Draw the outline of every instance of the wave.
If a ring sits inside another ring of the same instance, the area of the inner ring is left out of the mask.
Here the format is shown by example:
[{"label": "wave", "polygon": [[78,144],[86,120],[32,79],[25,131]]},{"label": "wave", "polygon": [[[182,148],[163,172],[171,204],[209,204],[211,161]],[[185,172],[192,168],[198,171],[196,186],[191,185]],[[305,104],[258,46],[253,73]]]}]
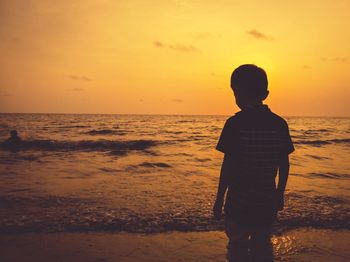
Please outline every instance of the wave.
[{"label": "wave", "polygon": [[212,160],[209,158],[201,158],[195,157],[194,160],[198,162],[208,162]]},{"label": "wave", "polygon": [[163,133],[176,134],[182,134],[186,132],[183,131],[179,131],[173,130],[175,131],[166,130],[162,132],[165,132]]},{"label": "wave", "polygon": [[317,177],[321,178],[334,179],[349,179],[350,177],[348,174],[344,174],[330,173],[311,173],[312,176],[316,178]]},{"label": "wave", "polygon": [[110,151],[116,154],[120,153],[124,151],[133,150],[144,150],[156,145],[158,141],[150,140],[133,140],[123,141],[101,140],[92,141],[94,140],[68,141],[42,140],[28,140],[26,141],[22,141],[16,144],[3,142],[0,146],[0,148],[4,150],[33,150],[56,151]]},{"label": "wave", "polygon": [[66,126],[59,126],[56,128],[63,129],[68,129],[83,128],[88,128],[91,126],[87,125],[68,125]]},{"label": "wave", "polygon": [[87,132],[85,132],[85,134],[92,135],[126,135],[127,133],[123,131],[117,130],[104,129],[100,130],[91,130]]},{"label": "wave", "polygon": [[[174,231],[205,231],[220,230],[224,228],[223,221],[217,221],[212,218],[211,207],[204,202],[202,206],[178,209],[170,207],[165,211],[156,211],[149,213],[136,212],[127,208],[105,206],[105,201],[79,198],[49,196],[45,197],[16,197],[12,195],[0,196],[0,233],[41,232],[107,231],[114,232],[126,231],[127,232],[150,233]],[[288,193],[286,197],[286,206],[283,212],[279,212],[279,217],[275,227],[275,231],[280,231],[303,227],[307,227],[331,229],[350,229],[350,210],[349,203],[337,197],[300,195],[296,193]],[[22,210],[21,216],[16,215],[18,210]]]},{"label": "wave", "polygon": [[329,172],[327,173],[315,173],[301,174],[291,173],[292,176],[296,176],[303,177],[311,179],[315,179],[319,178],[326,179],[350,179],[350,175],[348,174],[341,174]]},{"label": "wave", "polygon": [[172,166],[166,163],[158,162],[150,163],[152,162],[144,162],[139,165],[139,166],[143,167],[158,168],[168,168],[172,167]]},{"label": "wave", "polygon": [[319,146],[331,144],[346,144],[350,143],[350,138],[346,138],[344,139],[339,139],[321,140],[303,140],[295,141],[294,144],[299,144],[312,145]]},{"label": "wave", "polygon": [[122,170],[112,168],[104,167],[100,168],[99,169],[99,170],[104,172],[109,173],[119,172]]},{"label": "wave", "polygon": [[305,156],[310,157],[314,159],[320,160],[331,159],[331,158],[325,156],[321,156],[317,155],[306,154]]},{"label": "wave", "polygon": [[312,129],[306,130],[300,129],[302,130],[297,130],[303,132],[305,133],[303,134],[310,134],[321,133],[325,133],[335,131],[331,129]]}]

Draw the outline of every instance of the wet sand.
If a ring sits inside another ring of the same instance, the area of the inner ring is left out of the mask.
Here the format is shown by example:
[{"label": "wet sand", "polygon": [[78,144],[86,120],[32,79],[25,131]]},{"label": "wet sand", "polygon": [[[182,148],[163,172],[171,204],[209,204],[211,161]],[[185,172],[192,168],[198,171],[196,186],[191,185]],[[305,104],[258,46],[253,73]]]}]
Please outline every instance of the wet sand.
[{"label": "wet sand", "polygon": [[[0,247],[1,261],[88,261],[117,261],[121,262],[142,261],[226,261],[226,246],[227,240],[225,234],[219,231],[209,232],[174,232],[154,234],[108,233],[33,233],[0,235]],[[344,230],[340,231],[308,229],[304,228],[287,232],[280,236],[273,236],[272,240],[274,248],[275,261],[313,261],[324,262],[328,261],[337,262],[349,261],[350,257],[349,244],[350,244],[349,231]]]}]

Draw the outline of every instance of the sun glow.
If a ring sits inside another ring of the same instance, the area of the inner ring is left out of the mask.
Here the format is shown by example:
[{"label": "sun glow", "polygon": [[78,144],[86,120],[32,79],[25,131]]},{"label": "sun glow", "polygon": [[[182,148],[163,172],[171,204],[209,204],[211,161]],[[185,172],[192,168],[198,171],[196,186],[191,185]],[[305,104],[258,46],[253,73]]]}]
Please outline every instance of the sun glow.
[{"label": "sun glow", "polygon": [[115,113],[190,114],[232,114],[236,109],[229,85],[229,77],[234,68],[245,63],[254,63],[264,68],[268,74],[271,94],[267,101],[278,113],[285,115],[350,115],[349,103],[350,92],[348,87],[350,64],[350,28],[342,26],[350,21],[346,10],[350,10],[350,1],[330,1],[304,2],[298,1],[288,6],[276,1],[225,1],[221,4],[210,1],[146,1],[105,1],[51,2],[30,0],[25,2],[2,1],[1,5],[0,28],[1,71],[0,76],[0,111],[7,112]]}]

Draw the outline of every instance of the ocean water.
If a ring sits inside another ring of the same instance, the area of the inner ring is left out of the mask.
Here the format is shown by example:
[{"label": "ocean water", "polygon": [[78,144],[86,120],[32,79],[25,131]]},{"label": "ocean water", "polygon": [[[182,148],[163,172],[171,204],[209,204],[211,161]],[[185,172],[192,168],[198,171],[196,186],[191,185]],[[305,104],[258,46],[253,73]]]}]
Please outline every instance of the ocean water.
[{"label": "ocean water", "polygon": [[[38,114],[0,114],[0,141],[6,141],[10,130],[16,129],[24,142],[18,150],[0,146],[0,233],[34,232],[89,231],[130,232],[203,231],[222,229],[224,223],[212,219],[211,211],[216,192],[218,179],[223,155],[214,149],[227,116],[108,115]],[[327,118],[287,117],[296,151],[290,156],[291,168],[287,189],[285,210],[279,216],[275,231],[305,227],[328,229],[350,229],[350,118]]]}]

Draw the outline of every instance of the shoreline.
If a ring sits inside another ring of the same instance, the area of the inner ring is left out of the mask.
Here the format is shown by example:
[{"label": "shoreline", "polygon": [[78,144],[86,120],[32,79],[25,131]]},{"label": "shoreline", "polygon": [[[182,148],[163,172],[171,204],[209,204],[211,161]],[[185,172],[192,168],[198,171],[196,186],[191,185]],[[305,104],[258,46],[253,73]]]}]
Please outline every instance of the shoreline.
[{"label": "shoreline", "polygon": [[[78,232],[4,234],[0,235],[0,245],[1,261],[68,261],[118,261],[122,262],[141,261],[209,261],[226,261],[226,250],[227,238],[224,232],[220,231],[198,232],[174,232],[146,234],[135,233],[91,232],[76,233]],[[302,228],[292,230],[271,238],[274,249],[275,261],[313,261],[324,262],[328,261],[337,262],[349,261],[350,255],[348,248],[350,244],[350,230],[338,230]]]}]

